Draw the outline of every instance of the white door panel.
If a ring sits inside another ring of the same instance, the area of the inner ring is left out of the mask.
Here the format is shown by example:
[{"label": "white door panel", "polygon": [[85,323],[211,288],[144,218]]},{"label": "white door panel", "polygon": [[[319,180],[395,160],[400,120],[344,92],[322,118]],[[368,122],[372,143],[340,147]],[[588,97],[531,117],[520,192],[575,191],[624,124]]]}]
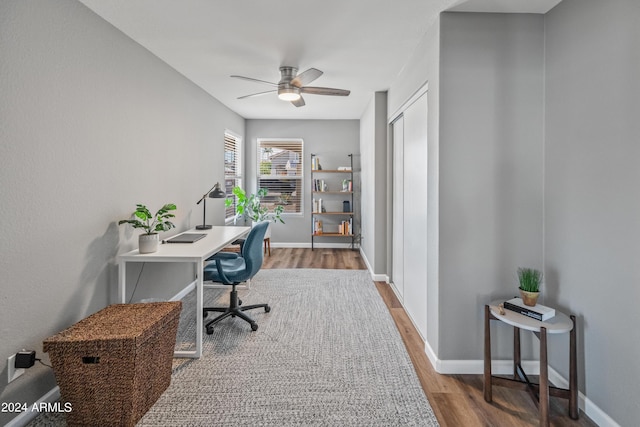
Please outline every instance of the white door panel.
[{"label": "white door panel", "polygon": [[404,198],[403,194],[404,182],[404,159],[403,150],[404,138],[403,134],[404,120],[402,116],[392,124],[393,128],[393,191],[392,207],[393,217],[392,231],[393,235],[392,246],[392,281],[402,301],[404,292],[404,281],[403,277],[404,267]]},{"label": "white door panel", "polygon": [[403,233],[404,237],[403,252],[404,267],[403,272],[403,298],[405,307],[421,335],[426,339],[427,325],[427,208],[427,96],[426,92],[404,111],[403,178],[403,218]]}]

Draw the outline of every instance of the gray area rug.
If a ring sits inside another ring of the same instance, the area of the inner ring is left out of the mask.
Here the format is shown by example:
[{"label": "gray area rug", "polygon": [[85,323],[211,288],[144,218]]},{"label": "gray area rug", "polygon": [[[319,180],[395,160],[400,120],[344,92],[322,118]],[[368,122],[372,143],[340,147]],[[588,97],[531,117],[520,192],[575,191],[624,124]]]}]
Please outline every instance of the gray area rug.
[{"label": "gray area rug", "polygon": [[[244,304],[270,303],[271,313],[258,309],[248,312],[259,325],[259,330],[252,332],[249,325],[239,318],[229,318],[217,325],[212,335],[205,335],[203,357],[197,360],[175,359],[171,385],[137,425],[146,426],[438,426],[437,421],[421,387],[401,338],[389,313],[366,270],[284,269],[264,270],[254,277],[250,289],[238,291]],[[194,298],[193,294],[185,296],[177,347],[184,347],[182,341],[193,340],[195,324],[193,313]],[[229,290],[205,289],[205,305],[227,305]],[[64,420],[39,417],[32,425],[64,425]]]}]

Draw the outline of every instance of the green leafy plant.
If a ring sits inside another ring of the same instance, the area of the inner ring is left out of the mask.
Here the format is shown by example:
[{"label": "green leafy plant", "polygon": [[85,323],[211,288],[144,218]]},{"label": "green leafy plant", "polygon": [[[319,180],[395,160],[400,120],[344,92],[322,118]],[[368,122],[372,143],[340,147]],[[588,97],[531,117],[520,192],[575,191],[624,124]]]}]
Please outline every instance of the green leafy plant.
[{"label": "green leafy plant", "polygon": [[520,289],[527,292],[539,292],[539,289],[542,278],[542,273],[538,270],[530,268],[524,268],[520,267],[517,271],[519,281],[520,285]]},{"label": "green leafy plant", "polygon": [[269,175],[271,174],[272,162],[270,161],[261,161],[259,167],[261,176],[262,175]]},{"label": "green leafy plant", "polygon": [[[281,215],[284,210],[284,206],[278,204],[273,210],[273,212],[269,212],[269,209],[261,204],[261,198],[266,197],[268,190],[265,188],[260,188],[256,194],[247,194],[242,188],[235,186],[232,191],[235,197],[236,203],[236,219],[242,217],[257,222],[267,220],[284,223]],[[227,198],[225,201],[225,207],[231,207],[234,202],[234,198]]]},{"label": "green leafy plant", "polygon": [[129,224],[134,228],[140,228],[145,230],[146,234],[152,234],[163,231],[168,231],[176,226],[168,219],[175,217],[175,215],[169,212],[177,209],[175,204],[168,203],[161,208],[153,215],[145,205],[137,204],[137,208],[132,214],[130,219],[126,219],[118,221],[118,225]]}]

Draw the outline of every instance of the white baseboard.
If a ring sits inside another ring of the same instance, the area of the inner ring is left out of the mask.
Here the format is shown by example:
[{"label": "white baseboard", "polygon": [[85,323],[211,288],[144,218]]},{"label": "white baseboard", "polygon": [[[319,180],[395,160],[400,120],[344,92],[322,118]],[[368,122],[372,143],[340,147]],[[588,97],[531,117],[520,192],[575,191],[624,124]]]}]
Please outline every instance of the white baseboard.
[{"label": "white baseboard", "polygon": [[[311,248],[311,243],[295,242],[289,242],[291,243],[283,242],[278,243],[272,242],[271,245],[272,248]],[[341,243],[335,242],[333,243],[314,243],[314,248],[326,248],[347,249],[351,248],[351,243]]]},{"label": "white baseboard", "polygon": [[185,297],[188,294],[193,290],[194,290],[196,286],[196,282],[194,281],[187,286],[171,298],[170,301],[178,301]]},{"label": "white baseboard", "polygon": [[58,385],[51,390],[34,403],[29,406],[30,409],[21,413],[6,424],[5,427],[22,427],[26,425],[38,416],[40,413],[37,409],[41,403],[52,403],[57,401],[60,397],[60,391]]},{"label": "white baseboard", "polygon": [[364,262],[366,267],[370,274],[373,281],[383,281],[387,283],[389,283],[389,277],[385,274],[376,274],[373,270],[362,248],[359,248],[359,251],[362,258]]}]

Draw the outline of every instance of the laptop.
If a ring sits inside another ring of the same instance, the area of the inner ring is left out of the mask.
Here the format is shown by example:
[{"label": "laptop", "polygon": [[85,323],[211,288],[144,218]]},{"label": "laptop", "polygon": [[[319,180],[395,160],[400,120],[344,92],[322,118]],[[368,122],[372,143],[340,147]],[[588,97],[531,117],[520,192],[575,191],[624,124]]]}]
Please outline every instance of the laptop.
[{"label": "laptop", "polygon": [[179,235],[178,235],[167,240],[166,239],[166,243],[193,243],[205,237],[207,235],[203,233],[184,233]]}]

